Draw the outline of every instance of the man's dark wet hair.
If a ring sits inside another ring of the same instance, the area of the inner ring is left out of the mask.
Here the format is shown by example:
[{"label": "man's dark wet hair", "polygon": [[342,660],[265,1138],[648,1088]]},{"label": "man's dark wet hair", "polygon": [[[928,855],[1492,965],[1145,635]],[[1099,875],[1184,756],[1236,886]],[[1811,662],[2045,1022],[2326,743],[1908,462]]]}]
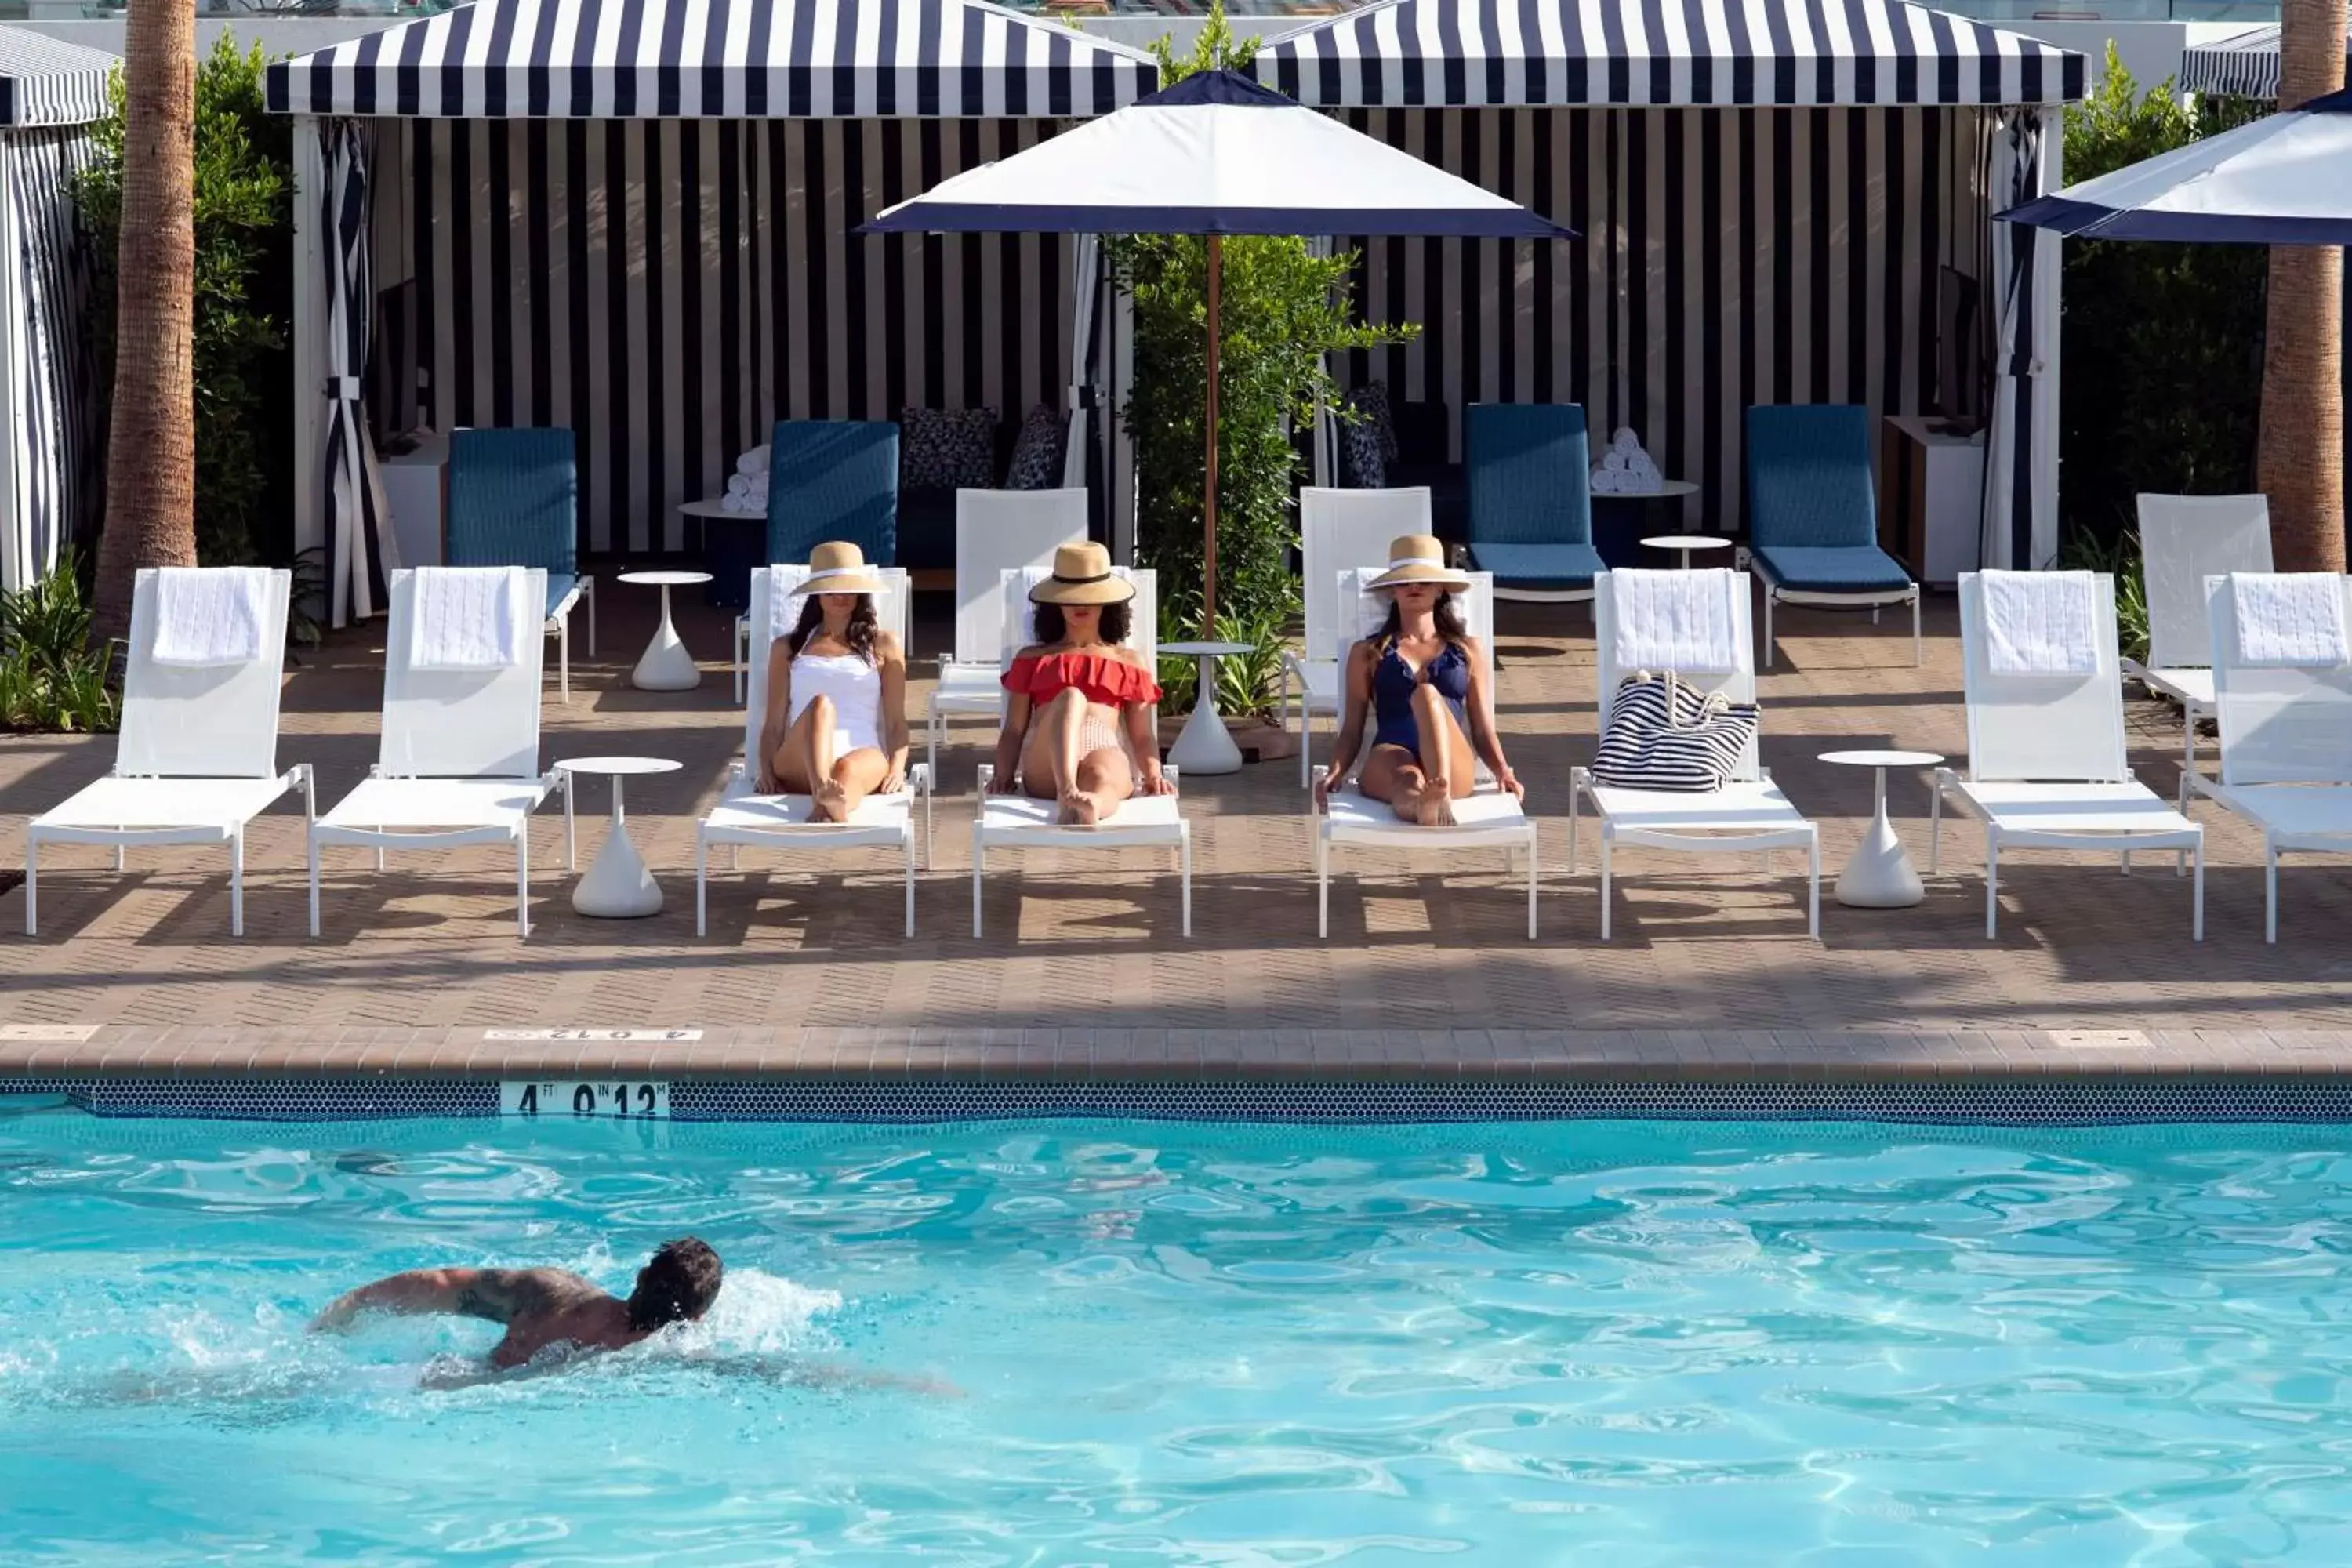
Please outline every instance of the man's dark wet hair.
[{"label": "man's dark wet hair", "polygon": [[709,1310],[720,1289],[724,1267],[716,1252],[700,1239],[689,1237],[665,1243],[640,1271],[626,1305],[631,1328],[642,1331],[652,1331],[674,1321],[698,1320]]}]

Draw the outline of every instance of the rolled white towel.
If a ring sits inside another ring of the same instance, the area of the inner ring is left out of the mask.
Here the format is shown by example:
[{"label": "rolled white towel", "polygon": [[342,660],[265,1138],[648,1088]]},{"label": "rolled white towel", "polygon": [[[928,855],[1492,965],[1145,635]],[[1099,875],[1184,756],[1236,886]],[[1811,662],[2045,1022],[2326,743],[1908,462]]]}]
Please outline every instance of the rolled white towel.
[{"label": "rolled white towel", "polygon": [[770,470],[771,448],[767,444],[748,450],[737,459],[736,472],[743,476],[764,475]]},{"label": "rolled white towel", "polygon": [[1629,466],[1627,458],[1621,452],[1611,450],[1603,458],[1602,467],[1611,472],[1622,474],[1627,472]]},{"label": "rolled white towel", "polygon": [[1621,427],[1613,433],[1610,449],[1612,453],[1621,454],[1630,457],[1642,452],[1641,443],[1632,427]]},{"label": "rolled white towel", "polygon": [[729,494],[740,498],[747,495],[751,492],[751,480],[741,472],[729,475],[726,481],[726,489]]},{"label": "rolled white towel", "polygon": [[1605,495],[1622,493],[1623,475],[1604,466],[1597,466],[1591,471],[1589,489],[1593,493]]},{"label": "rolled white towel", "polygon": [[755,508],[746,496],[730,491],[720,499],[719,505],[722,510],[729,513],[748,513],[756,510],[764,511],[764,506]]}]

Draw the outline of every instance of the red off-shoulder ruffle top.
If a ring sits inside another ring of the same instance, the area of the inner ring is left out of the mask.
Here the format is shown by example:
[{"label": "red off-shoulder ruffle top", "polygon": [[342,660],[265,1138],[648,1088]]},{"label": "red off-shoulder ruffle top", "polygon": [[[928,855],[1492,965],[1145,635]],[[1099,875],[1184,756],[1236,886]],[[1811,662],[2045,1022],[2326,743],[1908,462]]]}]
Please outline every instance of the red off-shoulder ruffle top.
[{"label": "red off-shoulder ruffle top", "polygon": [[1035,704],[1049,701],[1067,689],[1077,688],[1090,703],[1117,708],[1131,703],[1158,702],[1162,689],[1147,670],[1108,651],[1069,650],[1043,655],[1019,657],[1002,679],[1002,684],[1012,692],[1028,696]]}]

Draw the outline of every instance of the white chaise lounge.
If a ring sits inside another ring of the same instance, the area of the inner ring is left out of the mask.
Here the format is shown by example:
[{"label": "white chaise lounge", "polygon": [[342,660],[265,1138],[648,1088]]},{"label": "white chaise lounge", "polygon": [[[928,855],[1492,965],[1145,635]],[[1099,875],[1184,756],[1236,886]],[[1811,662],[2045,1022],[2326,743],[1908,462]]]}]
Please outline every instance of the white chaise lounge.
[{"label": "white chaise lounge", "polygon": [[2058,849],[2116,853],[2126,874],[2135,849],[2168,850],[2193,860],[2192,935],[2203,935],[2202,829],[2132,776],[2126,757],[2112,577],[2089,574],[2092,609],[2084,674],[1995,673],[1986,625],[1986,579],[2005,575],[2049,579],[2071,574],[1977,573],[1959,578],[1969,753],[1967,771],[1937,768],[1931,821],[1931,871],[1940,867],[1942,806],[1946,797],[1957,798],[1985,824],[1986,937],[1997,935],[2000,856],[2004,849]]},{"label": "white chaise lounge", "polygon": [[[1176,768],[1164,769],[1171,792],[1160,795],[1129,797],[1111,816],[1091,826],[1057,825],[1057,802],[989,793],[995,765],[982,764],[978,781],[980,804],[971,838],[972,934],[982,935],[982,890],[989,850],[1170,848],[1177,852],[1181,882],[1181,930],[1185,937],[1192,935],[1192,847],[1189,826],[1181,815]],[[1052,574],[1048,565],[1005,572],[1001,577],[1003,636],[1000,669],[1008,671],[1018,650],[1035,641],[1029,591]],[[1142,651],[1148,665],[1157,664],[1157,574],[1149,569],[1113,568],[1115,574],[1134,583],[1129,643]]]},{"label": "white chaise lounge", "polygon": [[[2245,657],[2231,576],[2208,583],[2215,700],[2221,737],[2220,778],[2192,774],[2192,788],[2252,824],[2263,833],[2265,873],[2265,942],[2277,940],[2279,856],[2286,852],[2352,854],[2352,664],[2257,664]],[[2352,578],[2322,574],[2342,598],[2345,625],[2352,627]]]},{"label": "white chaise lounge", "polygon": [[[804,563],[762,567],[752,572],[747,625],[751,628],[744,726],[744,758],[730,769],[721,800],[697,827],[697,936],[707,935],[707,897],[709,849],[727,845],[732,869],[740,846],[776,850],[826,852],[869,848],[898,849],[903,860],[905,934],[914,935],[914,886],[919,859],[911,813],[917,796],[924,801],[924,854],[927,858],[930,827],[931,773],[927,763],[911,764],[906,787],[887,795],[868,795],[845,823],[809,821],[813,803],[807,795],[757,795],[757,763],[769,698],[768,668],[772,639],[797,624],[803,596],[796,591],[810,570]],[[877,619],[906,646],[912,587],[904,568],[876,569],[887,590],[877,597]]]},{"label": "white chaise lounge", "polygon": [[1354,617],[1338,586],[1341,572],[1385,565],[1388,543],[1398,537],[1431,534],[1431,492],[1427,487],[1402,487],[1391,489],[1356,489],[1308,487],[1299,492],[1304,629],[1299,650],[1284,654],[1282,662],[1298,739],[1301,786],[1311,784],[1312,721],[1317,712],[1338,717],[1341,704],[1341,679],[1347,647],[1355,637]]},{"label": "white chaise lounge", "polygon": [[260,568],[187,569],[188,579],[204,579],[207,589],[230,581],[255,613],[248,657],[216,664],[164,663],[156,658],[163,572],[142,569],[136,577],[114,770],[28,823],[26,845],[26,932],[37,934],[38,853],[44,843],[111,846],[118,873],[129,847],[224,843],[230,853],[231,935],[243,935],[244,839],[247,825],[290,788],[302,790],[306,819],[315,812],[312,772],[305,763],[281,772],[275,762],[291,574]]},{"label": "white chaise lounge", "polygon": [[[1612,850],[1632,846],[1689,854],[1765,853],[1785,848],[1802,851],[1806,858],[1808,935],[1819,936],[1820,853],[1817,830],[1790,803],[1761,765],[1755,743],[1745,748],[1731,779],[1720,789],[1701,793],[1633,789],[1596,784],[1587,766],[1570,769],[1570,870],[1576,872],[1580,800],[1591,804],[1601,821],[1600,880],[1601,940],[1612,935]],[[1605,572],[1595,577],[1595,608],[1599,726],[1605,732],[1621,683],[1643,668],[1664,672],[1672,660],[1636,642],[1626,659],[1618,653],[1619,580],[1629,574]],[[1720,692],[1734,704],[1756,700],[1751,585],[1747,574],[1707,569],[1714,576],[1732,578],[1733,668],[1715,673],[1676,670],[1677,679],[1705,693]]]},{"label": "white chaise lounge", "polygon": [[2214,714],[2214,684],[2205,580],[2232,572],[2269,572],[2273,562],[2266,498],[2261,494],[2200,497],[2141,494],[2137,500],[2149,633],[2147,662],[2121,659],[2120,669],[2150,690],[2182,704],[2183,759],[2179,801],[2185,813],[2196,771],[2197,724]]},{"label": "white chaise lounge", "polygon": [[[540,695],[544,644],[539,631],[546,594],[545,571],[539,568],[452,569],[425,567],[393,574],[379,759],[363,782],[313,824],[309,834],[310,931],[320,933],[320,850],[331,844],[373,848],[381,872],[386,849],[442,849],[472,845],[509,844],[515,854],[518,935],[530,935],[529,824],[533,812],[559,787],[564,795],[566,868],[573,862],[572,793],[568,774],[540,769]],[[495,668],[453,669],[416,667],[418,584],[430,574],[459,570],[500,571],[522,581],[510,585],[514,605],[528,607],[530,634],[518,639],[513,662]]]},{"label": "white chaise lounge", "polygon": [[[1537,826],[1516,798],[1498,788],[1482,760],[1474,794],[1454,802],[1454,826],[1427,826],[1401,820],[1388,804],[1368,798],[1352,786],[1329,795],[1325,811],[1310,814],[1313,859],[1318,883],[1318,935],[1328,939],[1329,890],[1334,848],[1345,845],[1395,853],[1501,849],[1514,868],[1524,856],[1528,937],[1532,942],[1538,931]],[[1378,564],[1336,573],[1334,601],[1346,611],[1332,642],[1343,668],[1348,645],[1377,632],[1385,620],[1389,603],[1365,586],[1387,569]],[[1471,587],[1457,596],[1467,632],[1478,639],[1487,662],[1484,689],[1493,693],[1494,581],[1491,572],[1470,573]],[[1319,777],[1328,769],[1318,763],[1314,775]]]},{"label": "white chaise lounge", "polygon": [[958,714],[994,717],[1002,712],[999,656],[1003,638],[1002,578],[1003,571],[1050,566],[1056,546],[1086,539],[1087,493],[1082,487],[1037,491],[965,489],[957,491],[955,642],[952,657],[942,660],[928,708],[927,760],[936,780],[939,747],[946,736],[948,717]]}]

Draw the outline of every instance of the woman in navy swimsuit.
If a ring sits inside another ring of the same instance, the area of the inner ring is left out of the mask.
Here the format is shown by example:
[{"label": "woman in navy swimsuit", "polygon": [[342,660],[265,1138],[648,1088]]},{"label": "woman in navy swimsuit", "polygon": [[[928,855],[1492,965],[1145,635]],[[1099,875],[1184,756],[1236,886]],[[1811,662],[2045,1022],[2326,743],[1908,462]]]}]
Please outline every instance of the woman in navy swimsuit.
[{"label": "woman in navy swimsuit", "polygon": [[[1389,803],[1400,817],[1429,826],[1454,823],[1452,802],[1473,793],[1476,757],[1484,757],[1500,788],[1521,799],[1525,792],[1507,765],[1494,724],[1483,650],[1465,631],[1453,596],[1469,586],[1468,578],[1446,566],[1440,541],[1429,536],[1405,536],[1391,542],[1390,568],[1369,585],[1391,599],[1386,623],[1379,633],[1353,645],[1346,674],[1346,695],[1331,766],[1317,786],[1318,805],[1354,777],[1362,795]],[[1373,721],[1372,746],[1356,774],[1368,710]]]}]

